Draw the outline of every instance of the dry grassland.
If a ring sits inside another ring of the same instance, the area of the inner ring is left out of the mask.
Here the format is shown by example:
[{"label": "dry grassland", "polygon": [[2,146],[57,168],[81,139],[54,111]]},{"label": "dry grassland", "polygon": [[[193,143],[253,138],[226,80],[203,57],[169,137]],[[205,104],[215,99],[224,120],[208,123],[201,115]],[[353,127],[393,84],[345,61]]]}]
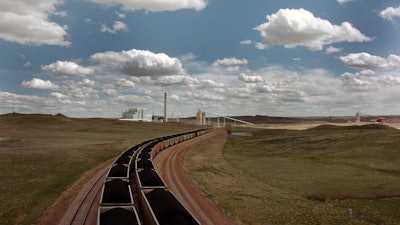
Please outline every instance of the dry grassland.
[{"label": "dry grassland", "polygon": [[232,136],[224,135],[194,149],[185,156],[184,164],[190,174],[202,188],[207,195],[228,213],[244,224],[400,224],[400,173],[400,131],[387,126],[373,124],[362,126],[319,126],[308,129],[261,129],[239,128],[242,130],[251,131],[254,136]]},{"label": "dry grassland", "polygon": [[82,119],[68,118],[63,116],[7,114],[0,116],[0,135],[1,139],[0,144],[0,224],[35,224],[38,218],[65,189],[86,171],[116,156],[129,147],[148,139],[198,129],[197,126],[181,124],[169,124],[121,121],[114,119]]}]

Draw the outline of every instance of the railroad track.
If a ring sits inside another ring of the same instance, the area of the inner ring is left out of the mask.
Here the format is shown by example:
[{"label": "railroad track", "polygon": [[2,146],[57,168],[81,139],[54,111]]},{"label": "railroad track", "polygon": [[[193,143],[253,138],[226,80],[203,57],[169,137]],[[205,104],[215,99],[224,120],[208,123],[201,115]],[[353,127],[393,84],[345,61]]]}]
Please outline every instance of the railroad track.
[{"label": "railroad track", "polygon": [[168,148],[191,139],[199,137],[213,131],[210,129],[201,129],[199,130],[157,138],[143,142],[122,153],[115,161],[110,169],[110,172],[106,178],[98,211],[98,225],[113,224],[128,225],[162,225],[177,224],[200,225],[200,222],[182,204],[169,189],[154,168],[153,160],[156,155]]},{"label": "railroad track", "polygon": [[110,165],[100,170],[95,177],[91,178],[82,189],[83,190],[70,205],[65,216],[59,224],[66,225],[86,225],[119,224],[157,225],[174,224],[181,224],[200,225],[199,221],[186,209],[165,184],[156,172],[152,161],[157,154],[167,148],[190,139],[201,136],[211,131],[211,129],[203,129],[154,139],[143,142],[125,151]]},{"label": "railroad track", "polygon": [[89,225],[96,224],[97,219],[98,218],[92,215],[97,215],[97,204],[95,202],[97,199],[97,203],[100,196],[100,192],[102,188],[103,183],[109,169],[109,167],[105,167],[86,185],[86,190],[88,190],[81,195],[83,196],[79,196],[78,201],[74,210],[71,216],[66,224],[71,225]]}]

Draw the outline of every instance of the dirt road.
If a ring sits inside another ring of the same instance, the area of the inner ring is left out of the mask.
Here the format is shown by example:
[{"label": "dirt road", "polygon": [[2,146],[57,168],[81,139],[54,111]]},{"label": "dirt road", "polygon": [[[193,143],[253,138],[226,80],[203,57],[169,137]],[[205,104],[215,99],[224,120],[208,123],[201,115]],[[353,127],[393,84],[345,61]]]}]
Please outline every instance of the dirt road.
[{"label": "dirt road", "polygon": [[216,224],[221,225],[233,225],[237,224],[232,218],[226,215],[197,187],[195,185],[188,177],[185,173],[181,163],[183,154],[192,147],[202,142],[207,141],[210,137],[218,135],[219,130],[180,144],[169,148],[162,152],[155,158],[154,163],[158,172],[167,185],[174,194],[182,203],[199,221],[203,225],[212,225]]}]

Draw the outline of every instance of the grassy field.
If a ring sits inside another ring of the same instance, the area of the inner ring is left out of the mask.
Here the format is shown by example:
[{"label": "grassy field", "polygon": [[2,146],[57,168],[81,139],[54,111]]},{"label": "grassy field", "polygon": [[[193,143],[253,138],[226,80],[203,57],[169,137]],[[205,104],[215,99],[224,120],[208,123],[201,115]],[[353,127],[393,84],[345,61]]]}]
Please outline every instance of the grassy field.
[{"label": "grassy field", "polygon": [[[207,194],[226,212],[244,224],[400,224],[400,131],[387,126],[373,124],[362,126],[321,126],[304,130],[268,129],[245,129],[252,132],[253,136],[223,136],[198,147],[185,156],[184,164],[191,175]],[[350,208],[352,217],[348,213]]]},{"label": "grassy field", "polygon": [[54,116],[50,115],[32,115],[8,114],[0,116],[0,203],[0,224],[34,224],[37,219],[62,192],[82,174],[86,171],[114,157],[129,147],[148,139],[198,129],[198,126],[174,123],[168,124],[120,121],[115,119],[82,119],[68,118],[61,115]]}]

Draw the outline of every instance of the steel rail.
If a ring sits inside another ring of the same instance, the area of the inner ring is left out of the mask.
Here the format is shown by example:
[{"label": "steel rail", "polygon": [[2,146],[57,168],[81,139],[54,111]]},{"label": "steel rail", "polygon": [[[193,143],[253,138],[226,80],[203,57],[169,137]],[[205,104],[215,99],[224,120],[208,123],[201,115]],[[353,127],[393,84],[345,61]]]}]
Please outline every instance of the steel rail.
[{"label": "steel rail", "polygon": [[[100,173],[99,173],[96,179],[90,187],[90,189],[86,191],[86,192],[83,197],[80,201],[78,206],[77,206],[72,214],[71,218],[69,220],[68,224],[70,225],[74,224],[77,217],[82,207],[87,200],[87,199],[90,194],[100,181],[102,182],[104,181],[104,177],[109,170],[109,167],[107,167]],[[86,222],[89,212],[93,205],[94,199],[95,201],[96,197],[101,189],[102,186],[100,186],[95,193],[93,197],[90,201],[90,203],[87,208],[87,209],[84,213],[84,217],[81,224],[84,225]]]}]

